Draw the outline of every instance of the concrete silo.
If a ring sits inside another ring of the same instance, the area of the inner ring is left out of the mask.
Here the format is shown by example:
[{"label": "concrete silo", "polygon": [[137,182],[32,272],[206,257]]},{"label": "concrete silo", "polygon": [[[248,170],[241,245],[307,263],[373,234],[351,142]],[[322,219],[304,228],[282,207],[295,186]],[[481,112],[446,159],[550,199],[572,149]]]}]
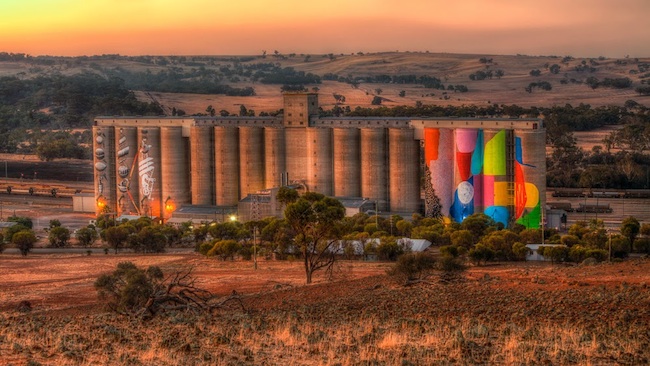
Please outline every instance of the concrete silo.
[{"label": "concrete silo", "polygon": [[93,161],[95,189],[95,198],[97,203],[96,210],[98,214],[104,212],[117,212],[117,195],[116,188],[117,184],[116,180],[115,159],[116,154],[115,147],[114,127],[103,127],[93,126],[93,132],[94,142]]},{"label": "concrete silo", "polygon": [[214,204],[213,193],[213,176],[214,166],[213,162],[214,154],[212,127],[196,126],[190,127],[190,168],[191,202],[195,205],[209,205]]},{"label": "concrete silo", "polygon": [[389,161],[390,211],[394,212],[413,213],[420,211],[419,165],[419,143],[415,138],[413,129],[407,128],[389,128]]},{"label": "concrete silo", "polygon": [[216,205],[221,206],[230,206],[237,205],[240,198],[239,188],[240,176],[239,133],[238,127],[226,127],[216,126],[214,129],[214,137],[215,147],[214,151],[215,171],[215,177],[214,181],[216,196]]},{"label": "concrete silo", "polygon": [[332,131],[328,128],[311,128],[307,130],[307,152],[308,170],[307,185],[309,190],[321,193],[327,196],[331,196],[333,192],[333,177],[332,154]]},{"label": "concrete silo", "polygon": [[[162,180],[161,185],[163,205],[169,198],[177,208],[182,205],[191,203],[190,186],[190,171],[186,157],[187,155],[187,141],[182,135],[182,127],[161,127],[161,172]],[[165,217],[166,220],[172,214],[163,206]]]},{"label": "concrete silo", "polygon": [[388,157],[386,128],[361,128],[360,133],[361,141],[360,145],[361,163],[361,196],[376,201],[379,211],[385,211],[388,209],[388,188],[387,190],[388,174],[387,166]]},{"label": "concrete silo", "polygon": [[541,211],[544,207],[545,203],[546,186],[545,163],[545,135],[535,130],[517,130],[515,133],[515,165],[514,190],[515,220],[519,223],[530,228],[538,228],[542,222]]},{"label": "concrete silo", "polygon": [[288,127],[284,129],[286,146],[286,171],[288,174],[289,183],[296,182],[306,183],[308,178],[307,133],[307,129],[299,127]]},{"label": "concrete silo", "polygon": [[137,128],[133,127],[115,127],[116,138],[115,140],[117,189],[118,200],[117,209],[117,214],[139,214],[139,177],[137,164],[138,160],[139,146],[137,132]]},{"label": "concrete silo", "polygon": [[286,170],[286,147],[284,129],[278,128],[268,127],[264,129],[264,146],[265,168],[265,188],[279,187],[282,183],[282,175]]},{"label": "concrete silo", "polygon": [[138,133],[139,151],[138,166],[140,197],[140,208],[141,214],[153,217],[162,217],[162,207],[163,201],[162,197],[161,176],[161,156],[160,133],[160,128],[154,127],[138,127]]},{"label": "concrete silo", "polygon": [[341,197],[361,197],[361,166],[360,143],[360,130],[357,128],[333,128],[333,152],[334,186],[334,196]]},{"label": "concrete silo", "polygon": [[246,198],[247,194],[254,193],[264,188],[265,184],[265,174],[264,167],[265,163],[264,154],[264,129],[260,127],[239,127],[239,150],[240,172],[240,199]]}]

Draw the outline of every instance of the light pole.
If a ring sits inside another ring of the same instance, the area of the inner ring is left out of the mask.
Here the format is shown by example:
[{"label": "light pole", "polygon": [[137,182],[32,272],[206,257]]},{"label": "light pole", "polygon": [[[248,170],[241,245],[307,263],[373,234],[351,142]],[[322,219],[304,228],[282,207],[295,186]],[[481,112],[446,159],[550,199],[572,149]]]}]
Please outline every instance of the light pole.
[{"label": "light pole", "polygon": [[254,269],[257,270],[257,266],[256,247],[256,241],[257,227],[254,227],[253,234],[253,238],[254,262]]},{"label": "light pole", "polygon": [[611,262],[611,253],[612,249],[611,242],[611,231],[608,230],[608,234],[609,238],[608,243],[609,241],[608,248],[608,262],[612,263]]}]

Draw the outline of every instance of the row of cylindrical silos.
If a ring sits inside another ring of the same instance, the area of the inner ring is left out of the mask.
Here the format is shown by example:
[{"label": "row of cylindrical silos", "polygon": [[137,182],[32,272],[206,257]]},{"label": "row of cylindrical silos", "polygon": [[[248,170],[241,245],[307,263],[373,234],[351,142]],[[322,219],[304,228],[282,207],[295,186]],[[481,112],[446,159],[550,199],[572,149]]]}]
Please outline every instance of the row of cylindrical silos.
[{"label": "row of cylindrical silos", "polygon": [[106,200],[111,209],[120,214],[137,214],[164,217],[165,202],[171,199],[177,207],[184,204],[234,206],[248,194],[287,183],[303,183],[308,190],[338,197],[363,197],[377,202],[379,211],[406,212],[420,211],[419,144],[411,128],[330,128],[236,127],[193,125],[185,132],[181,126],[94,126],[96,192]]}]

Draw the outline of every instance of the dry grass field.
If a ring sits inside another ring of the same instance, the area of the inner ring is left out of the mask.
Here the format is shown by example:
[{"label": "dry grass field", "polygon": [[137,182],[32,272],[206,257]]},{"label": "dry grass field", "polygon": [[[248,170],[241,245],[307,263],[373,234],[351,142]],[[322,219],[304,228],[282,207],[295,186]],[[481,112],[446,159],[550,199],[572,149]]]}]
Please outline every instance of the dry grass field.
[{"label": "dry grass field", "polygon": [[[122,255],[65,256],[59,255],[18,257],[5,255],[1,256],[3,280],[0,284],[0,363],[18,365],[404,365],[458,364],[551,365],[569,364],[592,365],[645,365],[650,359],[650,261],[638,259],[620,263],[589,266],[563,266],[546,263],[515,263],[471,268],[455,281],[445,283],[434,276],[426,283],[404,287],[385,274],[388,263],[341,262],[333,278],[319,277],[314,285],[305,286],[300,262],[261,262],[259,271],[253,271],[251,262],[220,262],[192,254],[144,256]],[[103,311],[91,284],[99,274],[113,269],[117,262],[129,260],[143,266],[154,264],[168,271],[191,265],[204,287],[223,295],[235,290],[243,295],[245,309],[224,310],[210,316],[196,316],[181,312],[144,321],[127,318]],[[21,300],[29,300],[33,306],[32,312],[21,313],[14,310]]]}]

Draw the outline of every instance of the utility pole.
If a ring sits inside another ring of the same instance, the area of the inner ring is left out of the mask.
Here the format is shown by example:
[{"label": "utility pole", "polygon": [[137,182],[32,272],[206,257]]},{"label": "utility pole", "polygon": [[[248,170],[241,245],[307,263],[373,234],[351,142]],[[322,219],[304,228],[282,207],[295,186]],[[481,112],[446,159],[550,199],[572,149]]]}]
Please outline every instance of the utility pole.
[{"label": "utility pole", "polygon": [[257,242],[256,238],[257,234],[257,226],[255,226],[253,232],[253,240],[254,258],[254,270],[257,270],[257,261],[256,250]]}]

